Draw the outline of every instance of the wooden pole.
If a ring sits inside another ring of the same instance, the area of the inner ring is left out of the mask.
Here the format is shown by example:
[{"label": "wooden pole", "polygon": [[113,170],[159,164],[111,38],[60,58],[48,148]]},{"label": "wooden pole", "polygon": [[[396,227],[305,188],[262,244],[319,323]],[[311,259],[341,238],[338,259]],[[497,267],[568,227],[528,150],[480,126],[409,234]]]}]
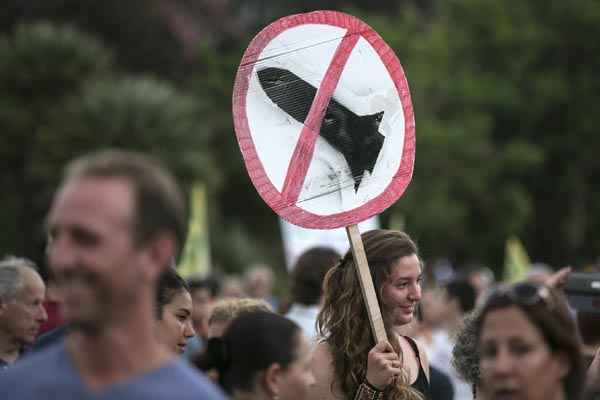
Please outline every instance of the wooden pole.
[{"label": "wooden pole", "polygon": [[345,227],[348,237],[353,257],[368,315],[373,335],[376,343],[388,340],[376,294],[370,272],[366,255],[358,227],[356,224]]}]

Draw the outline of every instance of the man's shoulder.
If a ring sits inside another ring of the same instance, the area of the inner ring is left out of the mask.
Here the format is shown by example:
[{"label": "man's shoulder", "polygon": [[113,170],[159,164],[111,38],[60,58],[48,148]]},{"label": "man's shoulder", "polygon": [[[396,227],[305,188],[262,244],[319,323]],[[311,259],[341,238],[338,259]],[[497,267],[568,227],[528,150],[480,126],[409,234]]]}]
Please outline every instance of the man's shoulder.
[{"label": "man's shoulder", "polygon": [[149,398],[158,399],[169,399],[175,394],[181,399],[197,399],[200,394],[202,399],[215,400],[223,400],[225,398],[220,389],[205,376],[192,367],[185,360],[176,360],[148,375],[133,385],[143,390],[148,391]]}]

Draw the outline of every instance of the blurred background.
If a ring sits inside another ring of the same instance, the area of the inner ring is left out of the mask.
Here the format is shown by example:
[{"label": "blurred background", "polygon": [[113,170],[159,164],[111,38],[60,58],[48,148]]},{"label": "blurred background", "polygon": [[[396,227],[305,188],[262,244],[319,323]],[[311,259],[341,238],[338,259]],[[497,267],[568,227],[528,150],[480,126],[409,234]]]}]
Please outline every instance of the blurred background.
[{"label": "blurred background", "polygon": [[599,260],[600,240],[594,229],[600,225],[600,137],[600,114],[593,110],[600,104],[600,1],[422,0],[307,1],[227,0],[3,0],[0,15],[0,252],[29,257],[44,265],[44,218],[65,161],[90,150],[107,147],[135,149],[155,155],[168,165],[191,196],[192,238],[203,253],[199,256],[188,246],[186,258],[201,258],[204,272],[240,273],[256,262],[269,265],[282,282],[286,272],[279,220],[257,194],[245,170],[232,125],[231,96],[236,69],[248,43],[264,26],[285,15],[319,9],[333,9],[351,13],[371,25],[397,53],[409,80],[415,112],[417,147],[413,180],[402,198],[379,218],[381,227],[405,229],[416,239],[426,262],[459,270],[485,265],[500,277],[518,257],[558,267],[568,264],[589,270]]}]

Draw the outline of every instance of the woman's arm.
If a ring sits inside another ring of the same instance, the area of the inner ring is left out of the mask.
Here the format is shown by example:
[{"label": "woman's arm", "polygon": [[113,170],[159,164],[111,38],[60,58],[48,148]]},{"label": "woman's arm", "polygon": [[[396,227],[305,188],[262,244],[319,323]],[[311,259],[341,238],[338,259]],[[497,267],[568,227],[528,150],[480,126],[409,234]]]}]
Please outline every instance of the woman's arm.
[{"label": "woman's arm", "polygon": [[[389,343],[385,342],[381,342],[369,351],[367,366],[367,373],[366,380],[359,387],[355,395],[354,400],[372,400],[379,399],[383,390],[392,380],[394,376],[400,374],[401,370],[401,365],[397,355]],[[332,393],[332,385],[335,375],[330,348],[327,343],[323,342],[317,344],[313,353],[312,364],[312,368],[315,379],[315,383],[312,389],[310,398],[322,400],[340,400],[345,399],[338,386],[334,384],[334,389]]]}]

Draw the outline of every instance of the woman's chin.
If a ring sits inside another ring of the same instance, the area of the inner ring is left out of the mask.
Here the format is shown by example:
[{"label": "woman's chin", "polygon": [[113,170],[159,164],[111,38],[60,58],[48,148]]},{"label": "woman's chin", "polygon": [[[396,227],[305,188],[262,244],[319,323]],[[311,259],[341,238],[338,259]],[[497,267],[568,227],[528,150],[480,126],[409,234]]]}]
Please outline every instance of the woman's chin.
[{"label": "woman's chin", "polygon": [[413,315],[412,313],[410,314],[405,314],[397,316],[394,318],[393,325],[398,328],[410,323],[413,319]]}]

